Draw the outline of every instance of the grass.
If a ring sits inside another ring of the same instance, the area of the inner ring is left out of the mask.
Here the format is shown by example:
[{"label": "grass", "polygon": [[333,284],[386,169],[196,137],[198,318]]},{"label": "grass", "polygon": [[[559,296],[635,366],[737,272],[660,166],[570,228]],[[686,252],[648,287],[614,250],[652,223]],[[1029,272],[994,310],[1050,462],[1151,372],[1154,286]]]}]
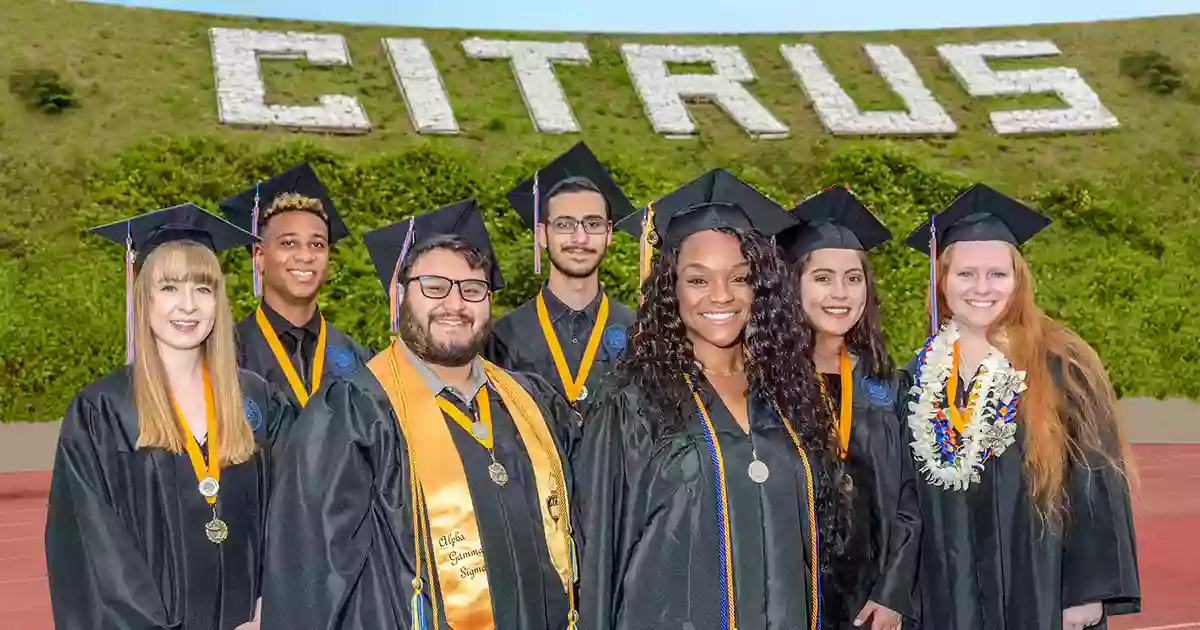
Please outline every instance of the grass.
[{"label": "grass", "polygon": [[[5,28],[0,30],[0,87],[21,73],[49,71],[70,87],[74,105],[50,116],[29,106],[20,94],[0,88],[0,312],[0,389],[0,420],[45,419],[66,402],[22,387],[27,382],[61,379],[69,392],[91,379],[88,356],[116,348],[98,341],[100,328],[72,316],[74,303],[105,298],[112,284],[96,276],[96,258],[80,233],[99,202],[90,174],[112,165],[135,148],[192,136],[252,154],[281,150],[301,140],[312,149],[362,161],[424,147],[465,155],[492,186],[520,176],[513,163],[550,158],[581,137],[606,160],[639,179],[637,203],[663,193],[708,167],[727,166],[766,188],[784,202],[801,198],[827,182],[830,160],[860,147],[895,146],[936,171],[953,173],[964,181],[979,180],[1031,200],[1047,185],[1083,181],[1117,216],[1131,216],[1147,238],[1165,239],[1160,258],[1147,253],[1144,266],[1103,258],[1114,237],[1073,230],[1094,261],[1062,249],[1037,249],[1033,255],[1046,307],[1065,316],[1087,311],[1084,334],[1111,335],[1135,318],[1150,335],[1188,325],[1169,316],[1184,304],[1200,304],[1200,291],[1189,281],[1173,286],[1155,314],[1096,307],[1122,300],[1122,293],[1178,270],[1200,267],[1200,197],[1200,100],[1188,90],[1161,95],[1121,73],[1120,59],[1133,51],[1165,54],[1191,86],[1200,75],[1193,34],[1200,31],[1200,15],[1132,21],[944,31],[732,36],[622,36],[498,33],[336,25],[192,14],[48,0],[0,0]],[[320,68],[299,61],[267,60],[261,65],[272,103],[310,103],[321,93],[355,94],[375,127],[366,136],[346,137],[227,127],[218,123],[208,29],[214,26],[342,33],[347,39],[353,67]],[[701,132],[695,139],[673,140],[654,135],[618,50],[626,42],[738,44],[759,77],[747,87],[790,130],[787,139],[752,140],[714,104],[689,106]],[[1049,38],[1065,53],[1061,57],[995,63],[995,68],[1075,67],[1121,121],[1121,129],[1103,133],[1002,138],[990,129],[989,111],[1055,105],[1055,97],[970,98],[935,52],[938,43]],[[897,108],[899,100],[873,71],[861,44],[891,42],[902,49],[960,128],[954,137],[879,141],[833,137],[821,125],[778,47],[790,43],[811,43],[851,96],[864,108]],[[566,137],[535,133],[508,62],[469,59],[459,42],[473,36],[584,41],[593,59],[589,65],[559,64],[555,69],[584,132]],[[422,136],[413,132],[381,42],[382,37],[424,37],[444,80],[462,132],[458,137]],[[1119,369],[1126,394],[1190,394],[1194,386],[1136,377],[1144,360],[1159,369],[1171,359],[1188,360],[1186,349],[1131,348],[1128,356],[1101,347],[1107,362],[1135,361]],[[196,198],[217,199],[247,175],[209,166],[217,160],[201,153],[188,162]],[[129,182],[124,215],[156,208],[155,186],[171,189],[169,180]],[[20,331],[76,328],[82,333],[68,346],[46,347]],[[39,364],[38,356],[78,353],[77,371]],[[875,209],[899,232],[909,219],[882,205]],[[58,286],[53,299],[34,287]],[[1118,221],[1117,239],[1132,228]]]}]

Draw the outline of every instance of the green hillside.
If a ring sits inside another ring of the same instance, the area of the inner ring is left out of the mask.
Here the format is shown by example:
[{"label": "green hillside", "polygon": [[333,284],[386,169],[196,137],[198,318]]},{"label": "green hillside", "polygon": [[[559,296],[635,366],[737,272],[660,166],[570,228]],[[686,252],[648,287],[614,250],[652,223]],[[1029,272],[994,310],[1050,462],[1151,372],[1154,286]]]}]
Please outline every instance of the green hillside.
[{"label": "green hillside", "polygon": [[[728,167],[787,204],[825,185],[847,181],[900,236],[967,183],[982,180],[1033,203],[1057,221],[1027,248],[1043,306],[1099,348],[1122,395],[1200,397],[1200,69],[1200,15],[1126,22],[951,31],[769,36],[618,36],[476,33],[232,18],[46,0],[0,0],[0,411],[3,421],[55,419],[76,389],[122,361],[123,308],[121,250],[83,235],[90,225],[189,200],[214,209],[219,198],[300,159],[312,160],[353,230],[358,233],[465,196],[476,195],[487,209],[509,285],[497,299],[500,310],[527,299],[538,283],[531,273],[531,244],[503,199],[505,189],[581,137],[607,162],[636,203],[645,203],[714,165]],[[340,33],[346,37],[354,66],[325,68],[298,61],[263,61],[271,102],[306,105],[325,92],[357,95],[371,119],[373,131],[358,138],[219,125],[208,29],[214,26]],[[736,44],[759,76],[748,88],[791,131],[785,140],[753,140],[715,105],[691,105],[700,133],[695,139],[667,139],[654,133],[618,50],[621,42]],[[1122,124],[1108,133],[1003,138],[989,127],[989,111],[1058,105],[1054,97],[971,98],[934,51],[936,44],[1049,38],[1065,53],[1059,57],[990,63],[996,69],[1064,66],[1077,69]],[[898,44],[960,128],[954,137],[886,141],[838,138],[824,130],[778,48],[783,43],[812,43],[846,90],[867,110],[902,107],[862,52],[863,43]],[[583,134],[536,134],[508,62],[469,59],[458,42],[473,36],[585,41],[593,62],[556,69]],[[423,37],[432,51],[462,131],[457,137],[419,135],[412,129],[380,39]],[[341,245],[325,309],[335,323],[378,348],[386,341],[385,298],[359,240]],[[889,341],[897,357],[906,357],[921,339],[925,259],[892,243],[874,257],[884,284]],[[622,237],[606,269],[606,281],[624,300],[633,301],[634,244]],[[245,255],[227,257],[238,317],[252,305]],[[1158,53],[1150,72],[1134,77],[1135,54]]]}]

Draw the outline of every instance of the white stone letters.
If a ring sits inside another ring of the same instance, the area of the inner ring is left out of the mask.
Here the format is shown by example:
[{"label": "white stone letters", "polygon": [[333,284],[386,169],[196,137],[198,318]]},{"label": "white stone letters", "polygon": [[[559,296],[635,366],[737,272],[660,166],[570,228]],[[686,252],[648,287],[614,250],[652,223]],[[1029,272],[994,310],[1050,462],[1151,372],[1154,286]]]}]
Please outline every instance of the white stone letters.
[{"label": "white stone letters", "polygon": [[[696,126],[685,105],[685,99],[712,100],[725,111],[750,135],[762,137],[785,137],[789,130],[751,95],[743,83],[754,80],[755,76],[742,51],[737,46],[702,46],[623,44],[621,48],[629,73],[655,130],[670,137],[686,137],[696,133]],[[713,74],[671,74],[667,63],[709,63],[713,69]]]},{"label": "white stone letters", "polygon": [[459,128],[440,75],[434,63],[431,53],[424,40],[417,38],[385,38],[383,42],[398,86],[404,99],[409,118],[417,133],[438,134],[458,134]]},{"label": "white stone letters", "polygon": [[351,65],[350,56],[343,36],[335,34],[259,31],[247,29],[211,28],[210,32],[220,119],[225,124],[255,126],[275,125],[313,131],[341,133],[367,133],[371,125],[356,97],[341,95],[321,95],[316,106],[282,105],[269,105],[265,103],[266,92],[259,64],[259,59],[305,59],[310,63],[320,65]]},{"label": "white stone letters", "polygon": [[[339,34],[213,28],[209,29],[220,122],[240,126],[279,126],[308,131],[362,135],[372,127],[357,97],[340,94],[321,94],[317,104],[268,105],[260,59],[302,59],[314,65],[351,66],[346,40]],[[757,79],[740,47],[725,45],[673,45],[624,43],[620,48],[629,75],[655,131],[670,138],[693,137],[698,130],[686,103],[704,101],[715,103],[752,137],[786,138],[789,129],[752,95],[746,84]],[[1053,42],[1016,40],[938,45],[936,51],[971,96],[981,97],[1053,93],[1068,106],[1061,108],[991,111],[991,126],[1001,135],[1084,132],[1119,128],[1119,121],[1075,69],[1066,67],[1002,70],[991,69],[987,60],[1043,57],[1063,54]],[[957,134],[957,125],[923,81],[915,66],[898,46],[887,44],[862,45],[874,68],[904,104],[903,110],[865,111],[857,105],[810,44],[784,44],[779,49],[824,126],[831,134],[857,136],[923,136]],[[585,43],[501,40],[473,37],[460,42],[465,53],[474,59],[508,60],[536,131],[543,133],[579,133],[581,128],[555,71],[555,63],[591,64],[591,57]],[[381,40],[413,128],[420,134],[457,134],[461,132],[440,73],[424,39],[396,37]],[[670,63],[708,65],[712,72],[674,74]]]},{"label": "white stone letters", "polygon": [[862,111],[844,90],[811,45],[781,45],[781,52],[796,74],[802,88],[811,101],[823,125],[832,133],[842,135],[911,135],[952,134],[957,131],[957,126],[925,85],[912,63],[896,45],[866,44],[864,49],[876,69],[905,104],[906,111]]},{"label": "white stone letters", "polygon": [[1098,96],[1087,84],[1077,70],[1063,67],[997,71],[987,65],[986,58],[1022,58],[1058,55],[1062,52],[1050,41],[999,41],[973,44],[945,44],[937,47],[938,53],[972,96],[991,96],[1045,93],[1054,93],[1070,107],[1057,109],[1030,109],[993,112],[990,117],[994,129],[1001,134],[1076,132],[1118,128],[1120,122],[1101,102]]},{"label": "white stone letters", "polygon": [[473,38],[462,42],[463,49],[470,56],[479,59],[509,59],[529,114],[537,130],[544,133],[565,133],[578,132],[580,128],[553,68],[555,62],[590,64],[591,58],[585,45],[577,42],[550,42],[489,40]]}]

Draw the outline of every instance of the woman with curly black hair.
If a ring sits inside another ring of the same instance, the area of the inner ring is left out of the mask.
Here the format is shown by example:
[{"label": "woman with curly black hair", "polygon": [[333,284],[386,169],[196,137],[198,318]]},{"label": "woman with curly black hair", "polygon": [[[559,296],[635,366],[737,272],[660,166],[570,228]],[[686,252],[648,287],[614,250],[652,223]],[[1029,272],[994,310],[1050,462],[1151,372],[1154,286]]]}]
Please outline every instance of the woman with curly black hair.
[{"label": "woman with curly black hair", "polygon": [[848,485],[852,488],[855,518],[846,553],[835,565],[839,589],[826,580],[826,621],[834,628],[864,627],[873,630],[899,630],[905,618],[916,621],[919,608],[915,584],[921,533],[921,523],[914,469],[907,443],[903,411],[899,408],[907,388],[907,377],[895,370],[884,345],[877,289],[866,252],[889,241],[892,235],[847,188],[835,185],[800,203],[791,213],[803,223],[777,236],[781,256],[793,267],[805,321],[814,337],[811,355],[819,376],[826,407],[835,423],[839,451]]},{"label": "woman with curly black hair", "polygon": [[576,471],[585,523],[581,588],[581,627],[611,630],[682,628],[704,630],[816,628],[819,621],[819,582],[848,524],[849,512],[836,508],[836,454],[828,417],[817,408],[821,401],[809,352],[812,337],[802,322],[792,278],[766,238],[797,223],[785,210],[727,172],[714,169],[647,208],[643,237],[661,236],[662,250],[645,283],[641,307],[626,356],[590,406],[585,423],[585,449]]}]

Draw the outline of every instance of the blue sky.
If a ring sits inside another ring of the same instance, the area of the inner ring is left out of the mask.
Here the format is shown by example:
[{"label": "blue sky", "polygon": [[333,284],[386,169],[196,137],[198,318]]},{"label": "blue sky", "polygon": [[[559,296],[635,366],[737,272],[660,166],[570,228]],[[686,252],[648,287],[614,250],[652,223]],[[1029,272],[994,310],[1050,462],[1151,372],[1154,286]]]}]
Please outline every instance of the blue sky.
[{"label": "blue sky", "polygon": [[519,2],[488,0],[91,0],[116,4],[269,17],[430,27],[457,27],[482,29],[613,32],[777,32],[847,31],[986,26],[1113,19],[1200,12],[1198,0],[916,0],[905,2],[882,0],[828,0],[824,2],[777,0],[528,0]]}]

